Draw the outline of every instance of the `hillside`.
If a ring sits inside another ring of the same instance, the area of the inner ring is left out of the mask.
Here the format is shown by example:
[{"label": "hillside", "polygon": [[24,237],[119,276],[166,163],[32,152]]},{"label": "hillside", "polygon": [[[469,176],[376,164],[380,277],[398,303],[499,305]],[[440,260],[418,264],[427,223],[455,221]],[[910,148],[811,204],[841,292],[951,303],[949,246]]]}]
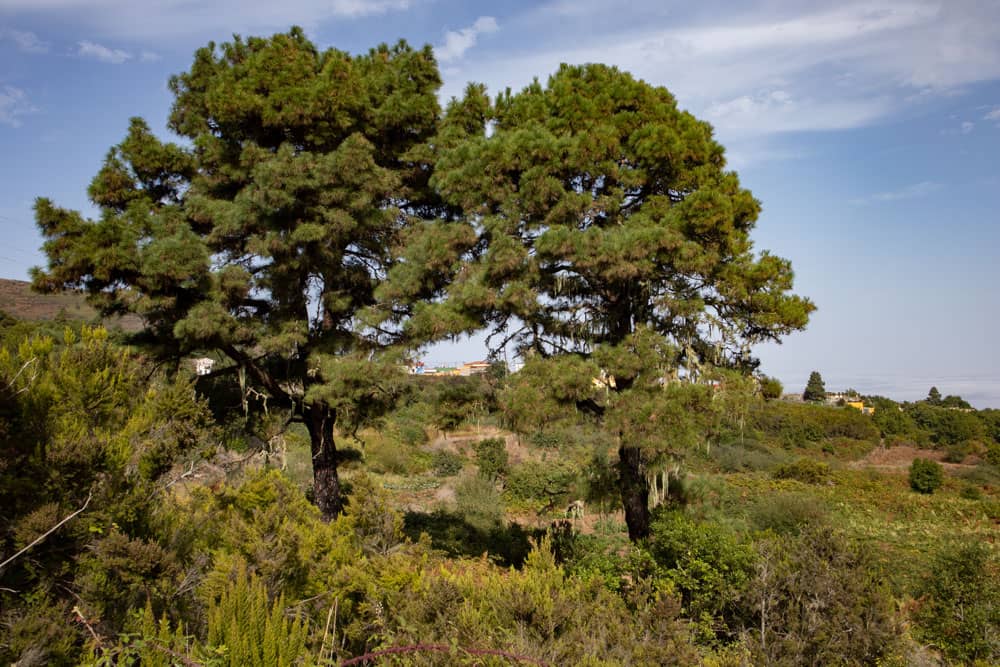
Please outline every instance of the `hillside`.
[{"label": "hillside", "polygon": [[[97,312],[87,304],[83,295],[69,292],[58,294],[40,294],[32,291],[29,282],[9,279],[0,279],[0,310],[19,320],[44,321],[51,321],[61,317],[72,320],[82,320],[91,321],[97,318]],[[141,327],[141,320],[134,315],[121,318],[111,318],[104,323],[111,328],[120,328],[126,331],[138,331]]]}]

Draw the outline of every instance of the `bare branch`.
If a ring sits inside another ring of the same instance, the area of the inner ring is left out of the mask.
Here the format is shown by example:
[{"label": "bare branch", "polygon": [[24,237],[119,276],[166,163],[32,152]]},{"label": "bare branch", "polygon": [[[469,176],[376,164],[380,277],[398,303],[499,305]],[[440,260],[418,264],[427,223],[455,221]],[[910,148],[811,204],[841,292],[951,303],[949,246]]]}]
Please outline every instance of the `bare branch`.
[{"label": "bare branch", "polygon": [[0,569],[2,569],[23,554],[42,541],[48,536],[54,532],[63,525],[84,511],[87,507],[92,497],[92,493],[89,493],[84,505],[79,509],[64,518],[51,528],[12,556],[0,564]]}]

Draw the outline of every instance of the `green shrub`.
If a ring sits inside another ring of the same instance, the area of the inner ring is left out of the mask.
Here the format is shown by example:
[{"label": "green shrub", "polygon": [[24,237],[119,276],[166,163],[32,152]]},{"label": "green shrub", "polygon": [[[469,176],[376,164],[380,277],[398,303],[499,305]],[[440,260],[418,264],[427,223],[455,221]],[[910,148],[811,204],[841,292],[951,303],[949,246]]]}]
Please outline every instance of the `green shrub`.
[{"label": "green shrub", "polygon": [[830,468],[828,464],[808,458],[801,458],[796,461],[780,465],[772,473],[776,479],[792,479],[811,484],[822,484],[828,482],[831,476]]},{"label": "green shrub", "polygon": [[770,470],[777,466],[782,459],[771,452],[763,448],[732,444],[728,445],[719,445],[712,449],[712,457],[722,472],[763,471]]},{"label": "green shrub", "polygon": [[365,553],[385,554],[403,541],[403,520],[401,515],[394,510],[390,503],[390,498],[384,489],[377,486],[368,475],[360,475],[352,479],[353,485],[352,492],[345,513],[351,524]]},{"label": "green shrub", "polygon": [[508,466],[508,456],[503,438],[491,438],[482,440],[474,445],[475,457],[479,471],[479,475],[488,480],[494,481],[506,477]]},{"label": "green shrub", "polygon": [[945,455],[944,460],[951,463],[962,463],[967,457],[975,452],[977,448],[975,442],[966,440],[956,443],[950,444],[945,447]]},{"label": "green shrub", "polygon": [[750,419],[751,426],[761,432],[767,440],[776,442],[786,447],[800,447],[809,442],[818,442],[826,438],[844,438],[876,442],[879,438],[879,430],[869,417],[852,408],[840,408],[827,406],[770,401],[758,404],[751,410]]},{"label": "green shrub", "polygon": [[443,450],[438,450],[433,453],[431,463],[432,470],[436,476],[443,477],[447,477],[456,475],[462,470],[465,461],[464,457],[449,451]]},{"label": "green shrub", "polygon": [[525,462],[510,469],[506,482],[506,492],[515,500],[539,500],[557,504],[568,494],[575,479],[576,475],[569,464],[565,462]]},{"label": "green shrub", "polygon": [[[620,595],[607,589],[596,577],[569,577],[553,555],[548,538],[536,545],[520,570],[496,569],[483,559],[439,565],[425,575],[418,586],[386,604],[393,611],[384,645],[439,644],[453,647],[448,654],[416,655],[404,664],[431,665],[500,665],[529,664],[602,666],[607,665],[667,665],[682,666],[700,664],[674,596],[649,589],[642,580]],[[465,649],[499,649],[527,658],[516,660],[468,655]]]},{"label": "green shrub", "polygon": [[212,600],[208,612],[208,625],[207,646],[225,650],[217,651],[223,660],[213,663],[225,667],[290,667],[306,654],[307,625],[299,618],[289,619],[286,613],[286,605],[283,595],[269,604],[266,586],[257,577],[248,576],[244,565],[238,571],[236,578],[217,600]]},{"label": "green shrub", "polygon": [[670,581],[681,596],[683,608],[687,616],[699,623],[703,638],[712,639],[714,634],[737,634],[736,603],[753,570],[753,550],[727,527],[715,522],[697,522],[678,511],[661,512],[651,524],[651,534],[647,547],[657,566],[658,575]]},{"label": "green shrub", "polygon": [[757,665],[863,665],[892,664],[884,661],[899,655],[902,634],[895,615],[895,605],[879,566],[872,553],[863,547],[853,545],[828,527],[804,529],[799,537],[780,537],[757,542],[754,574],[739,601],[744,630],[753,658],[747,663]]},{"label": "green shrub", "polygon": [[560,434],[552,431],[538,431],[530,436],[530,443],[535,447],[547,449],[559,449],[563,444],[563,439]]},{"label": "green shrub", "polygon": [[504,507],[502,498],[493,482],[482,477],[469,475],[461,478],[455,486],[455,498],[457,510],[466,522],[480,531],[487,532],[502,524],[504,517]]},{"label": "green shrub", "polygon": [[417,473],[418,463],[413,457],[413,449],[383,433],[365,438],[365,459],[371,471],[382,474],[387,473],[399,475],[408,475]]},{"label": "green shrub", "polygon": [[986,450],[984,456],[984,460],[992,465],[1000,467],[1000,443],[996,442],[991,442],[986,445]]},{"label": "green shrub", "polygon": [[982,500],[983,494],[980,488],[974,485],[968,484],[960,489],[959,495],[963,498],[976,501]]},{"label": "green shrub", "polygon": [[781,398],[784,390],[782,383],[777,378],[766,376],[762,376],[760,379],[760,389],[762,397],[766,400],[772,400]]},{"label": "green shrub", "polygon": [[970,663],[977,660],[992,664],[1000,660],[1000,563],[990,554],[988,546],[978,541],[944,546],[939,552],[929,570],[929,577],[918,592],[924,600],[916,615],[918,634],[938,647],[954,660]]},{"label": "green shrub", "polygon": [[771,530],[779,534],[797,535],[805,528],[823,525],[828,519],[828,508],[822,501],[810,495],[787,493],[780,493],[761,497],[750,511],[751,523],[760,530]]},{"label": "green shrub", "polygon": [[940,464],[932,460],[927,459],[917,458],[912,463],[909,472],[909,482],[912,489],[920,493],[931,494],[943,484],[943,470]]}]

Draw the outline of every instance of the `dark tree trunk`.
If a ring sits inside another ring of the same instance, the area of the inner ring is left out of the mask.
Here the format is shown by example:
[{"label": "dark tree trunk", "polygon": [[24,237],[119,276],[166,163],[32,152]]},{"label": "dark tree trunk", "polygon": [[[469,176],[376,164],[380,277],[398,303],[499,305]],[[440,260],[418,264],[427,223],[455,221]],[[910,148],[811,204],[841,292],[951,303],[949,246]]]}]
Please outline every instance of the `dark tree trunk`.
[{"label": "dark tree trunk", "polygon": [[619,451],[619,484],[630,541],[635,542],[649,536],[650,511],[648,502],[649,485],[643,469],[641,458],[641,449],[633,447],[620,446]]},{"label": "dark tree trunk", "polygon": [[338,455],[334,440],[334,412],[324,405],[312,405],[306,409],[305,420],[310,435],[313,473],[314,479],[314,498],[324,521],[330,521],[343,512],[343,502],[338,472]]}]

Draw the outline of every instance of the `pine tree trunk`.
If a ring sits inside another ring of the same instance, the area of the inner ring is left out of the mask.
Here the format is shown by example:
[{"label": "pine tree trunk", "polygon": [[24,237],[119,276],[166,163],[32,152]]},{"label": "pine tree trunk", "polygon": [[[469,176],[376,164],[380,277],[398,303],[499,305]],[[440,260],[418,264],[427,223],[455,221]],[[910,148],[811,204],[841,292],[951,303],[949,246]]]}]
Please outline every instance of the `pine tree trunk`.
[{"label": "pine tree trunk", "polygon": [[635,542],[649,536],[650,511],[648,503],[649,489],[648,481],[642,468],[640,448],[619,446],[619,484],[630,541]]},{"label": "pine tree trunk", "polygon": [[338,455],[334,440],[334,412],[324,405],[312,405],[306,410],[305,419],[310,436],[314,485],[314,499],[324,521],[330,521],[343,512],[343,502],[338,472]]}]

